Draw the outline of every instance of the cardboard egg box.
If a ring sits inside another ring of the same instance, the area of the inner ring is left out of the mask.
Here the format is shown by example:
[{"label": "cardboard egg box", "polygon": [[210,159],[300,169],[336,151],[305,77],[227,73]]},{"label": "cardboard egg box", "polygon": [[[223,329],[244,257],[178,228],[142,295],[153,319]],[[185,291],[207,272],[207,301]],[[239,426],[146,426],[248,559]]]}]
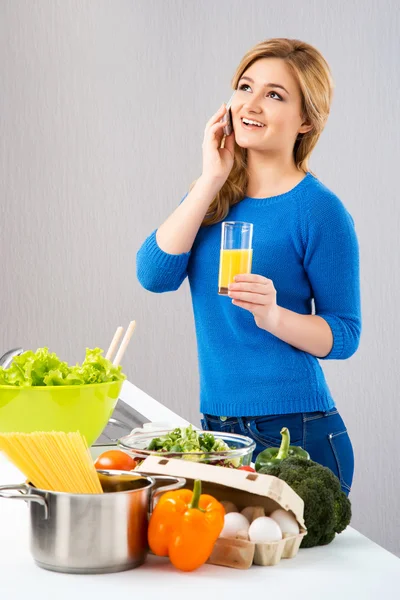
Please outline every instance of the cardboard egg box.
[{"label": "cardboard egg box", "polygon": [[226,500],[234,503],[240,511],[249,506],[263,507],[266,516],[270,515],[274,510],[281,508],[292,512],[299,526],[300,531],[298,535],[287,536],[278,542],[256,543],[243,539],[218,538],[208,562],[212,564],[242,569],[247,569],[253,564],[265,566],[274,566],[283,558],[291,558],[295,557],[304,536],[307,532],[304,521],[304,502],[287,483],[273,476],[236,469],[210,465],[186,460],[150,456],[140,466],[140,473],[178,476],[186,479],[188,488],[192,488],[195,479],[200,479],[202,483],[202,493],[210,494],[220,501]]}]

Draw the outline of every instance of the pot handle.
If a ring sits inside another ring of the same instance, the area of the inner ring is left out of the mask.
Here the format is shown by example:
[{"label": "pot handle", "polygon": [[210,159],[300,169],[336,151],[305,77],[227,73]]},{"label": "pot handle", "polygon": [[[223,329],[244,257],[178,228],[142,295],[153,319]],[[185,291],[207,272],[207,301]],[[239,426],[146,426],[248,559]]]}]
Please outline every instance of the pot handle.
[{"label": "pot handle", "polygon": [[[0,485],[0,497],[12,499],[18,499],[26,501],[30,501],[35,502],[43,506],[44,510],[44,519],[48,519],[48,506],[46,500],[42,496],[35,494],[28,494],[30,487],[25,483],[20,484],[16,484]],[[8,491],[13,492],[19,492],[17,493],[7,493]]]},{"label": "pot handle", "polygon": [[151,504],[152,504],[152,510],[154,510],[155,505],[160,495],[166,492],[176,490],[182,488],[186,483],[186,479],[181,477],[162,475],[151,474],[150,476],[155,480],[156,484],[165,482],[170,484],[160,486],[162,487],[157,487],[153,493]]}]

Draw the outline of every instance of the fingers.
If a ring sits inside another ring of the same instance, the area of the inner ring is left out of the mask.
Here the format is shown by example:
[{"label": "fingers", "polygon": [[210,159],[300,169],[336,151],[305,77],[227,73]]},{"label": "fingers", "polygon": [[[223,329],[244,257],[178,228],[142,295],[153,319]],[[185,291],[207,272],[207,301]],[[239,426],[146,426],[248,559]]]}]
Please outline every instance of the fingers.
[{"label": "fingers", "polygon": [[219,122],[209,127],[208,131],[212,133],[214,133],[218,131],[218,130],[223,128],[223,127],[227,124],[223,122]]},{"label": "fingers", "polygon": [[250,303],[254,305],[264,305],[268,303],[268,295],[254,293],[252,292],[233,292],[229,291],[228,296],[237,301]]},{"label": "fingers", "polygon": [[239,283],[229,284],[229,291],[243,291],[252,292],[265,295],[271,292],[272,286],[262,283],[249,283],[243,282],[245,283]]},{"label": "fingers", "polygon": [[232,304],[233,304],[238,307],[253,313],[256,306],[253,303],[245,302],[237,300],[232,300]]},{"label": "fingers", "polygon": [[231,155],[234,156],[235,140],[233,131],[229,136],[225,136],[223,129],[227,123],[227,106],[224,102],[218,110],[209,120],[206,125],[204,133],[203,148],[206,141],[212,139],[218,149],[224,137],[223,147],[230,152]]},{"label": "fingers", "polygon": [[234,285],[237,283],[244,282],[255,283],[268,284],[272,284],[272,280],[269,279],[263,276],[251,273],[243,273],[245,274],[240,274],[235,276],[235,284],[232,285]]},{"label": "fingers", "polygon": [[210,127],[216,123],[221,120],[226,113],[227,111],[225,103],[218,109],[218,110],[209,120],[206,125],[206,129]]},{"label": "fingers", "polygon": [[[253,274],[243,274],[235,277],[235,283],[228,285],[228,294],[233,300],[236,305],[236,301],[248,303],[255,305],[268,305],[276,296],[276,291],[272,281],[262,276]],[[239,278],[241,281],[237,282]]]},{"label": "fingers", "polygon": [[209,141],[216,142],[216,146],[218,148],[223,136],[223,128],[225,124],[218,122],[208,128],[206,128],[204,136],[203,145]]},{"label": "fingers", "polygon": [[234,132],[232,129],[232,133],[229,136],[225,137],[225,141],[224,145],[225,149],[229,151],[231,153],[232,157],[234,157],[235,145],[235,139]]}]

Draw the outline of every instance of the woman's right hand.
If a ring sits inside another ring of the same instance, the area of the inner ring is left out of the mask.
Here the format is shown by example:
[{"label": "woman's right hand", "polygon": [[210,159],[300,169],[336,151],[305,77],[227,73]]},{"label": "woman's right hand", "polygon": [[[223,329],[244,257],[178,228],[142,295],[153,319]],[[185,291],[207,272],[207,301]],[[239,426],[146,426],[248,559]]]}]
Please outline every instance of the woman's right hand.
[{"label": "woman's right hand", "polygon": [[203,151],[203,166],[202,179],[219,184],[221,188],[227,179],[233,166],[234,158],[234,148],[235,140],[233,130],[230,135],[225,138],[225,148],[220,148],[222,139],[224,135],[223,130],[225,123],[221,121],[227,111],[226,106],[224,103],[220,108],[211,118],[206,125],[202,147]]}]

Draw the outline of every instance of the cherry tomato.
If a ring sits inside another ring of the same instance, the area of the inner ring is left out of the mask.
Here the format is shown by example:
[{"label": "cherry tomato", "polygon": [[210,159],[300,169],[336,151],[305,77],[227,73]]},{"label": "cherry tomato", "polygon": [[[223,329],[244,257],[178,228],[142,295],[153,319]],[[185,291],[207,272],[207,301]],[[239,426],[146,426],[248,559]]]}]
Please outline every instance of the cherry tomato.
[{"label": "cherry tomato", "polygon": [[96,460],[94,464],[96,469],[113,470],[124,470],[129,471],[134,469],[137,464],[135,460],[129,455],[127,453],[120,450],[110,450],[100,455]]},{"label": "cherry tomato", "polygon": [[255,474],[256,471],[253,467],[245,465],[246,466],[243,466],[239,467],[239,470],[243,470],[251,472],[254,472]]}]

